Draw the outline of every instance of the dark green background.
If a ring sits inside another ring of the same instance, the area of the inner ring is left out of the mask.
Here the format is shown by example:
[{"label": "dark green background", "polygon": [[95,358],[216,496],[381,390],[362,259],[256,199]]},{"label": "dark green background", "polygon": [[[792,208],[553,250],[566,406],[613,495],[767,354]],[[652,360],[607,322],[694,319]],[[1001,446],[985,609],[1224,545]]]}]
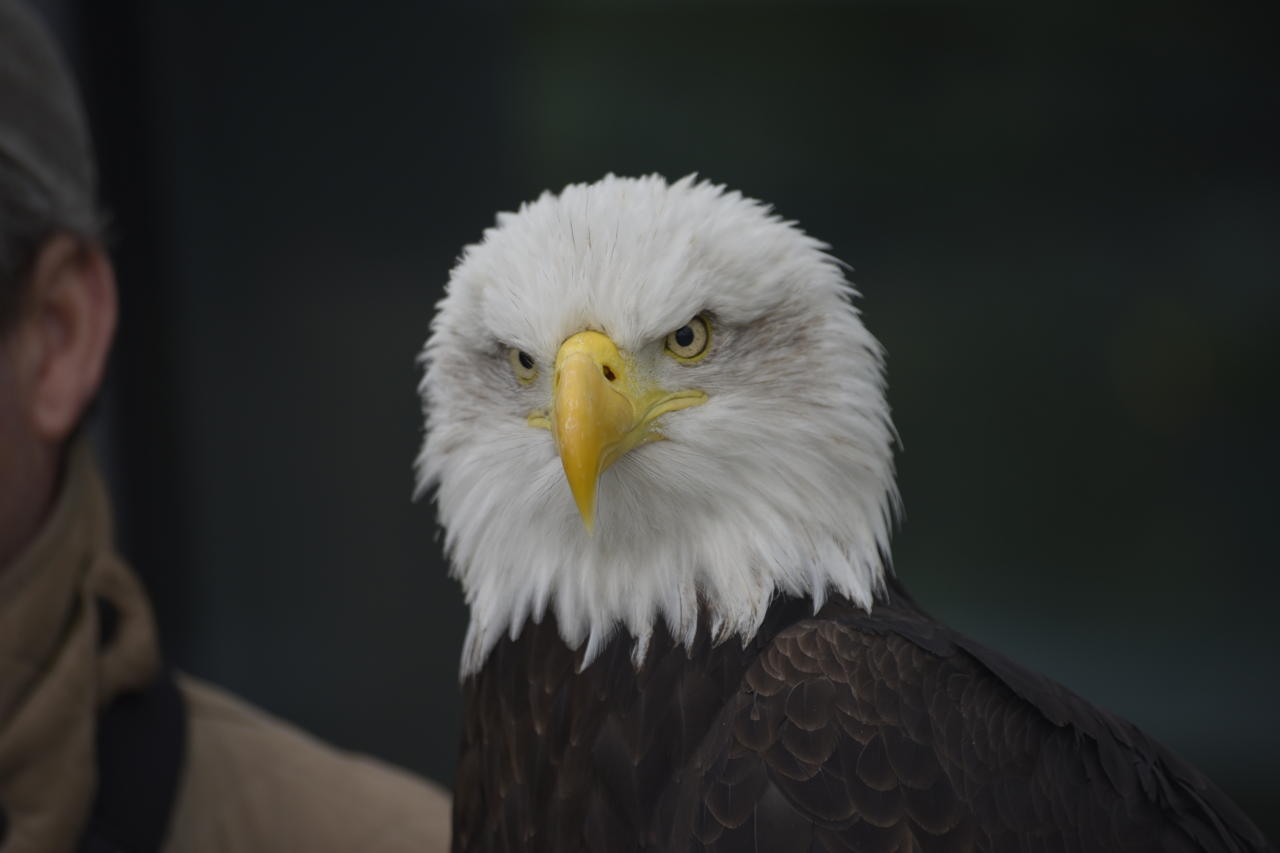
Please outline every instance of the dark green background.
[{"label": "dark green background", "polygon": [[563,183],[614,173],[701,174],[773,203],[851,263],[868,325],[887,347],[906,520],[894,545],[899,575],[937,615],[1135,722],[1205,769],[1275,837],[1280,825],[1275,516],[1280,242],[1280,88],[1263,22],[1185,6],[1087,12],[945,5],[671,4],[432,6],[422,3],[132,2],[106,10],[85,2],[66,26],[84,66],[116,227],[126,311],[104,423],[126,548],[154,591],[168,649],[181,666],[229,686],[336,743],[382,755],[448,781],[459,712],[455,665],[466,618],[457,587],[445,576],[431,506],[409,502],[420,426],[414,360],[453,259],[503,209]]}]

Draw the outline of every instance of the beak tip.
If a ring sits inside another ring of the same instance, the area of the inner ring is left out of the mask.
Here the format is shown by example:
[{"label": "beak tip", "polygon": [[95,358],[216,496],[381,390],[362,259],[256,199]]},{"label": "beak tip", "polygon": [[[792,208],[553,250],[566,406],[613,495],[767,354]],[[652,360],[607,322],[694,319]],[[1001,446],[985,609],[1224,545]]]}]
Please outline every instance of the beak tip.
[{"label": "beak tip", "polygon": [[589,504],[578,503],[578,509],[584,527],[588,535],[593,535],[595,526],[595,511],[594,500]]}]

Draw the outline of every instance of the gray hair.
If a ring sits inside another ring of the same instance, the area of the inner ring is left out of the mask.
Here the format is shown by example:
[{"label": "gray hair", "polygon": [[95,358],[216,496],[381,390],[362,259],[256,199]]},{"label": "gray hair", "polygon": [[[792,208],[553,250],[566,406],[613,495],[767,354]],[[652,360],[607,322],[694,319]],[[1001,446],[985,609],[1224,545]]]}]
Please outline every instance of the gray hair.
[{"label": "gray hair", "polygon": [[19,0],[0,0],[0,332],[11,324],[21,298],[21,288],[38,249],[53,233],[66,232],[85,240],[97,239],[102,226],[96,202],[96,174],[85,114],[69,70],[45,25]]}]

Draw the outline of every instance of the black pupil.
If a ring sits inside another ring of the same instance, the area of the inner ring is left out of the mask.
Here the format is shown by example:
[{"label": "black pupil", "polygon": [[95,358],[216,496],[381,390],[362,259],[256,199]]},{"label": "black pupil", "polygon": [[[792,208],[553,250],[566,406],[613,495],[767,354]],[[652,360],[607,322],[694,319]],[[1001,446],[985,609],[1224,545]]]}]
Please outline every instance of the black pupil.
[{"label": "black pupil", "polygon": [[531,370],[534,366],[534,360],[530,355],[523,351],[519,351],[517,357],[520,364],[525,370]]},{"label": "black pupil", "polygon": [[675,342],[682,347],[688,347],[693,343],[695,336],[694,330],[688,325],[677,330],[674,334]]}]

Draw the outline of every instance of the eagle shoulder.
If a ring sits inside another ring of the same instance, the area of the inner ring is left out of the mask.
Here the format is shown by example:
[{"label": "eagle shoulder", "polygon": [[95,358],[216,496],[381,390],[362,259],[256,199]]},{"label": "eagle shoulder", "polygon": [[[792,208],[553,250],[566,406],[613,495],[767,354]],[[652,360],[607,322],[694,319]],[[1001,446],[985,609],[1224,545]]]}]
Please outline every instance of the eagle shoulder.
[{"label": "eagle shoulder", "polygon": [[1207,779],[1127,723],[1091,706],[1064,688],[964,639],[898,598],[868,615],[850,606],[832,606],[777,633],[753,660],[680,784],[678,798],[687,803],[673,829],[672,846],[711,850],[1235,850],[1270,849],[1258,830]]}]

